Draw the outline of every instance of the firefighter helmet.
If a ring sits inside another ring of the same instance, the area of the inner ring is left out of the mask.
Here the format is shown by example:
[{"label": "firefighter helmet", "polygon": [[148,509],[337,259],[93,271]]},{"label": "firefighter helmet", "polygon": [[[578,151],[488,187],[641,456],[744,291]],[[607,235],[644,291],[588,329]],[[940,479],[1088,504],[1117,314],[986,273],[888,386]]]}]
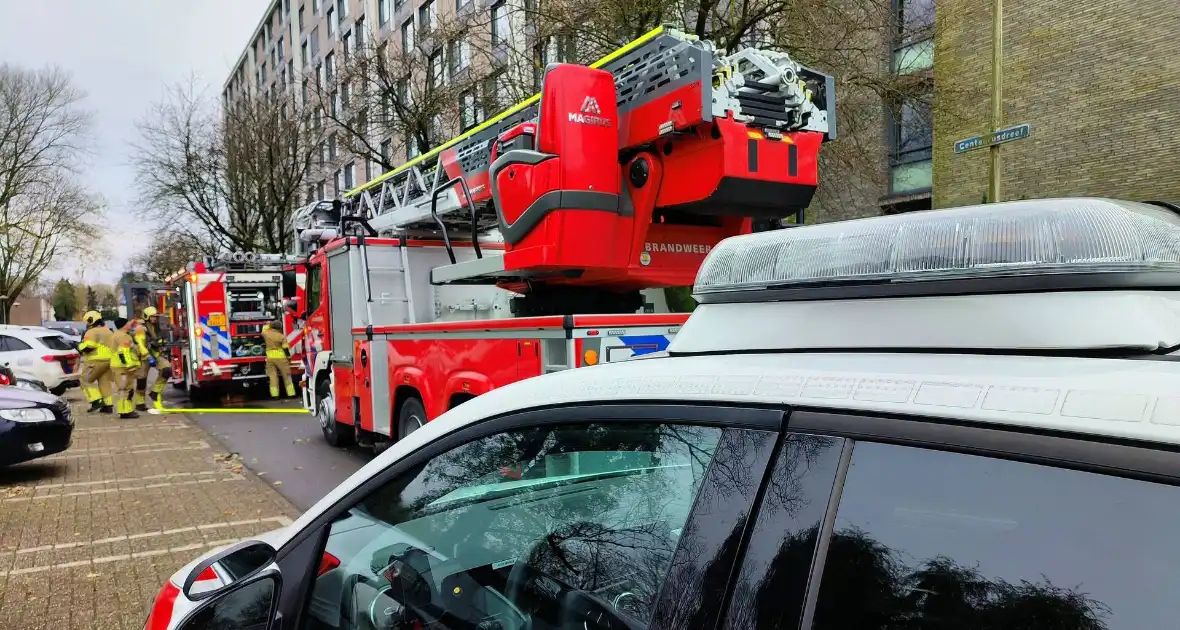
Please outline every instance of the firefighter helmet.
[{"label": "firefighter helmet", "polygon": [[156,316],[158,312],[156,308],[152,306],[148,306],[143,309],[142,314],[142,318],[145,320]]},{"label": "firefighter helmet", "polygon": [[83,317],[83,321],[89,326],[92,326],[103,318],[100,313],[92,310],[85,313]]}]

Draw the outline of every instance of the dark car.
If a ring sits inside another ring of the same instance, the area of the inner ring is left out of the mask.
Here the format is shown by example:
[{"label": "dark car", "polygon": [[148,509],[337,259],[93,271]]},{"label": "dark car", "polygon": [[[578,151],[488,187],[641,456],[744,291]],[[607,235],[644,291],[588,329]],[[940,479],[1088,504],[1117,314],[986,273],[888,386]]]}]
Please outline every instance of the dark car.
[{"label": "dark car", "polygon": [[66,450],[71,444],[74,423],[68,403],[60,397],[38,391],[9,386],[0,386],[0,466],[10,465],[46,456]]}]

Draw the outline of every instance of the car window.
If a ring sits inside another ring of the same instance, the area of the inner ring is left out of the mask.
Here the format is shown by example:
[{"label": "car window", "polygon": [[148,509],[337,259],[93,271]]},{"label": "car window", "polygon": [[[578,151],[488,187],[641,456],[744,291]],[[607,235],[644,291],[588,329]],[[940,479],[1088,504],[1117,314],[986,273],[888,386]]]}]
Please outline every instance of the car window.
[{"label": "car window", "polygon": [[42,336],[37,338],[39,342],[40,342],[48,348],[53,350],[66,351],[71,350],[72,347],[68,340],[61,336],[62,335],[52,335]]},{"label": "car window", "polygon": [[218,595],[207,605],[181,626],[182,630],[223,630],[231,628],[245,630],[264,630],[269,626],[276,588],[276,580],[272,577],[265,577],[223,595]]},{"label": "car window", "polygon": [[1006,460],[860,441],[855,445],[824,567],[812,628],[1002,628],[1145,629],[1171,627],[1179,615],[1180,545],[1176,543],[1175,525],[1180,517],[1180,493],[1174,486]]},{"label": "car window", "polygon": [[828,508],[845,439],[793,433],[786,436],[775,461],[732,595],[730,607],[726,617],[725,630],[773,630],[798,627],[804,606],[804,600],[819,531]]},{"label": "car window", "polygon": [[506,630],[564,628],[592,613],[603,621],[587,628],[641,627],[647,624],[697,492],[722,434],[722,429],[653,423],[557,425],[507,432],[483,438],[446,452],[378,489],[331,526],[321,567],[309,603],[309,628],[334,627],[497,627]]},{"label": "car window", "polygon": [[18,338],[7,335],[0,335],[0,352],[13,352],[26,350],[30,350],[31,346]]}]

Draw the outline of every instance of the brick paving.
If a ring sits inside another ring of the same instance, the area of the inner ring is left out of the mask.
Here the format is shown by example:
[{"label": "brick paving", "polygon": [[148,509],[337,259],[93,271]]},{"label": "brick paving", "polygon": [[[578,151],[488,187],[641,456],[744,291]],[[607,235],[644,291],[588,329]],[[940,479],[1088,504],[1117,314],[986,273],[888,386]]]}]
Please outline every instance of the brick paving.
[{"label": "brick paving", "polygon": [[180,415],[147,415],[131,421],[84,413],[85,406],[71,393],[76,421],[73,442],[67,452],[0,470],[0,630],[75,629],[141,629],[154,594],[171,574],[203,551],[290,523],[299,512],[264,481],[247,470],[203,430]]}]

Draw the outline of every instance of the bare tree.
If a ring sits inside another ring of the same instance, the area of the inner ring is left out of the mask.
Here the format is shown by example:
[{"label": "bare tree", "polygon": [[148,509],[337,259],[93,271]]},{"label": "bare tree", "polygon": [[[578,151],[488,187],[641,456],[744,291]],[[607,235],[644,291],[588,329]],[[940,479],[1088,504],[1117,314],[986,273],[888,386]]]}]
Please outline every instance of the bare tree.
[{"label": "bare tree", "polygon": [[131,259],[129,271],[142,275],[150,281],[158,282],[177,272],[190,262],[197,260],[203,256],[217,254],[216,242],[211,239],[202,239],[189,232],[167,230],[160,233],[155,234],[147,249]]},{"label": "bare tree", "polygon": [[289,92],[283,91],[273,97],[246,98],[222,108],[214,99],[207,99],[194,81],[171,88],[138,124],[141,136],[134,146],[140,186],[140,215],[168,226],[171,232],[201,241],[208,235],[218,248],[262,252],[286,252],[292,244],[291,215],[302,199],[313,168],[313,157],[318,146],[318,133],[310,117]]},{"label": "bare tree", "polygon": [[487,81],[486,75],[478,70],[478,44],[472,37],[486,21],[485,14],[470,14],[461,18],[432,16],[427,18],[427,28],[417,30],[408,46],[402,41],[378,42],[372,34],[356,36],[364,43],[351,48],[339,48],[328,55],[323,65],[305,79],[319,115],[327,121],[325,157],[332,161],[339,152],[375,163],[383,170],[391,169],[415,155],[425,153],[482,119],[487,103],[478,98],[481,86]]},{"label": "bare tree", "polygon": [[27,70],[3,63],[0,67],[0,295],[10,298],[0,302],[5,321],[14,298],[36,285],[42,273],[63,253],[94,250],[99,239],[98,223],[102,207],[101,201],[78,182],[75,170],[86,149],[91,116],[79,106],[85,95],[73,85],[68,75],[57,69]]}]

